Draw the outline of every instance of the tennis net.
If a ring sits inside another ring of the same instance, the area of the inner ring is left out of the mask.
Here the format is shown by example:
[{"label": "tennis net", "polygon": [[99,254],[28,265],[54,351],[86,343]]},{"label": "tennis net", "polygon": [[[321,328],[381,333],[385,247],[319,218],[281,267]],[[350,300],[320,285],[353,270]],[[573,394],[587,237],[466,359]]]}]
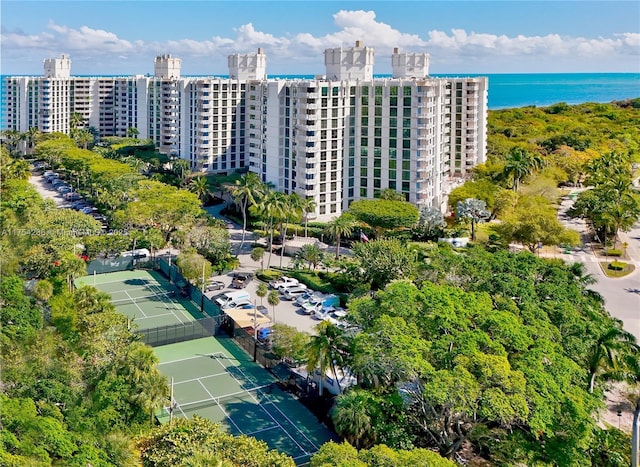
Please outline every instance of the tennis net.
[{"label": "tennis net", "polygon": [[111,303],[116,306],[122,304],[132,304],[146,302],[157,301],[155,302],[171,303],[173,298],[175,297],[175,291],[170,291],[170,292],[154,294],[147,295],[140,297],[131,297],[120,299],[112,300]]},{"label": "tennis net", "polygon": [[[200,408],[204,408],[216,405],[222,405],[227,401],[232,399],[257,401],[258,403],[262,403],[263,398],[268,396],[271,392],[275,384],[274,382],[269,384],[263,385],[248,389],[244,389],[240,391],[197,401],[180,404],[174,401],[173,406],[174,413],[182,411],[185,412],[192,412]],[[171,410],[170,406],[164,409]]]}]

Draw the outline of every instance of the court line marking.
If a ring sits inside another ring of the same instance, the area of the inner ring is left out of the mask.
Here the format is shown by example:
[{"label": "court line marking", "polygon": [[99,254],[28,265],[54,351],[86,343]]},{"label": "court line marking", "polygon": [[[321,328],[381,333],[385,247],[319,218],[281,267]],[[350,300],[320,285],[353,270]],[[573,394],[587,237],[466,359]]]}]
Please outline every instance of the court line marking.
[{"label": "court line marking", "polygon": [[127,295],[132,301],[136,306],[140,312],[140,314],[141,312],[144,318],[148,317],[147,316],[144,312],[129,294],[125,290],[125,292]]},{"label": "court line marking", "polygon": [[160,314],[147,316],[141,317],[136,317],[136,321],[138,322],[142,320],[143,319],[152,319],[164,316],[176,316],[172,313],[163,313],[165,314]]},{"label": "court line marking", "polygon": [[199,381],[203,379],[211,378],[212,377],[223,376],[227,374],[227,372],[223,373],[212,374],[207,376],[203,376],[191,379],[180,381],[178,382],[174,381],[174,386],[179,384],[192,382],[195,381]]},{"label": "court line marking", "polygon": [[[123,293],[131,291],[145,291],[146,287],[139,286],[141,287],[130,287],[126,289],[119,290],[113,291],[105,291],[106,293],[113,294]],[[151,284],[153,285],[161,288],[163,287],[159,284]],[[163,292],[163,294],[167,294],[171,292]]]},{"label": "court line marking", "polygon": [[[149,279],[144,277],[135,277],[123,279],[109,281],[99,282],[96,281],[96,285],[115,283],[119,282],[124,283],[125,281],[136,280],[140,280],[157,282],[155,278],[149,276],[150,277]],[[91,275],[87,277],[90,277],[89,281],[92,282],[93,275]]]},{"label": "court line marking", "polygon": [[255,434],[271,430],[278,429],[279,429],[279,426],[271,426],[271,427],[258,430],[246,433],[244,433],[248,436],[254,436]]},{"label": "court line marking", "polygon": [[[252,393],[251,396],[262,409],[280,428],[301,450],[303,452],[307,454],[311,454],[297,442],[297,440],[276,420],[272,414],[265,409],[263,404],[255,398],[255,397]],[[285,417],[302,436],[307,439],[312,446],[318,450],[319,448],[302,432],[298,429],[296,424],[295,424],[287,417],[282,412],[278,407],[273,404],[267,396],[266,399]],[[252,381],[251,380],[242,369],[239,365],[235,364],[230,365],[237,368],[245,377],[248,381]],[[238,383],[242,388],[242,385],[238,379],[230,371],[229,373]]]},{"label": "court line marking", "polygon": [[[298,424],[294,423],[281,409],[267,396],[268,403],[272,405],[299,433],[317,450],[320,448],[312,441],[307,437],[305,433],[298,428]],[[249,379],[247,374],[243,371],[241,366],[237,364],[232,363],[231,366],[238,368],[241,373],[245,376],[245,378]],[[287,430],[283,427],[283,431],[289,434]],[[307,452],[307,451],[303,449],[304,453],[313,454]],[[225,358],[230,359],[230,358],[225,356]],[[276,423],[280,424],[276,420]]]},{"label": "court line marking", "polygon": [[202,383],[200,380],[199,382],[202,387],[212,399],[221,410],[223,413],[230,421],[236,428],[240,433],[244,434],[244,433],[237,425],[228,414],[226,411]]},{"label": "court line marking", "polygon": [[[192,356],[180,359],[173,360],[164,362],[160,362],[158,365],[181,362],[187,360],[205,357],[211,359],[215,356],[215,353],[211,354],[199,354]],[[222,363],[218,362],[217,363],[223,367],[221,368],[226,368]]]},{"label": "court line marking", "polygon": [[[159,288],[161,292],[161,296],[168,298],[169,302],[173,307],[171,310],[174,314],[177,320],[182,324],[184,323],[180,318],[173,310],[178,310],[188,322],[191,322],[191,316],[186,314],[186,310],[182,306],[178,307],[179,303],[175,302],[171,297],[167,297],[166,293],[164,292],[162,288],[156,286],[155,292],[158,292]],[[166,307],[166,302],[163,301]],[[153,291],[155,289],[150,289]]]}]

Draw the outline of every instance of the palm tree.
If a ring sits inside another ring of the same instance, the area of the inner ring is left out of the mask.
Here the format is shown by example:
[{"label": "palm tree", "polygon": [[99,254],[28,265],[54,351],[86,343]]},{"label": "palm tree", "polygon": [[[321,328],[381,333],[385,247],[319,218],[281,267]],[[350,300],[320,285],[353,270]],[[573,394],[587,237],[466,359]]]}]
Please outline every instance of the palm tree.
[{"label": "palm tree", "polygon": [[617,381],[626,379],[629,375],[629,371],[634,372],[635,364],[626,360],[628,356],[637,356],[640,352],[640,347],[637,343],[634,335],[624,330],[620,327],[613,327],[606,330],[600,335],[591,351],[588,360],[589,382],[589,392],[593,393],[596,379],[601,377],[607,380],[612,380]]},{"label": "palm tree", "polygon": [[127,164],[139,173],[143,171],[146,165],[145,162],[138,158],[134,156],[128,156],[121,161]]},{"label": "palm tree", "polygon": [[260,269],[263,269],[263,260],[265,251],[264,248],[260,247],[256,247],[252,249],[250,256],[253,261],[260,261],[261,265]]},{"label": "palm tree", "polygon": [[78,145],[84,149],[87,149],[89,144],[94,141],[94,137],[88,130],[84,129],[73,129],[72,132],[72,136]]},{"label": "palm tree", "polygon": [[137,128],[133,127],[129,127],[127,130],[127,135],[129,138],[133,138],[137,139],[138,135],[139,135],[139,131]]},{"label": "palm tree", "polygon": [[86,274],[86,266],[85,262],[74,254],[69,252],[64,255],[62,259],[58,262],[61,272],[65,277],[67,282],[69,292],[73,291],[75,287],[75,278],[82,276]]},{"label": "palm tree", "polygon": [[138,384],[142,382],[147,374],[159,363],[159,361],[152,348],[140,341],[136,341],[131,343],[127,349],[125,354],[121,362],[120,371],[131,383]]},{"label": "palm tree", "polygon": [[268,191],[261,199],[259,203],[256,207],[268,221],[268,226],[270,238],[269,243],[270,247],[267,268],[269,268],[273,251],[273,239],[275,226],[283,217],[284,213],[285,199],[286,195],[284,193],[272,191]]},{"label": "palm tree", "polygon": [[17,130],[10,129],[12,130],[2,130],[2,141],[6,144],[9,151],[10,155],[14,156],[17,155],[19,145],[20,141],[25,140],[25,135]]},{"label": "palm tree", "polygon": [[308,222],[310,213],[314,213],[317,206],[314,197],[307,197],[302,199],[301,198],[300,207],[302,210],[305,222],[305,237],[308,237]]},{"label": "palm tree", "polygon": [[260,304],[262,305],[263,303],[263,299],[268,293],[269,292],[267,287],[265,283],[261,282],[258,286],[256,292],[256,294],[261,300]]},{"label": "palm tree", "polygon": [[380,192],[379,199],[385,200],[402,201],[406,201],[406,199],[404,195],[391,188],[386,188],[388,189],[384,189]]},{"label": "palm tree", "polygon": [[77,129],[85,126],[85,120],[81,113],[75,112],[73,112],[70,117],[69,122],[70,130]]},{"label": "palm tree", "polygon": [[286,235],[290,218],[296,218],[300,215],[302,210],[301,205],[301,199],[295,192],[289,195],[284,197],[283,212],[283,223],[284,225],[282,239],[282,245],[280,257],[280,262],[279,266],[282,267],[283,258],[286,248],[285,249],[286,241]]},{"label": "palm tree", "polygon": [[271,290],[268,295],[267,300],[268,298],[268,303],[272,306],[273,310],[273,321],[275,325],[276,323],[276,319],[275,308],[280,302],[279,294],[277,290]]},{"label": "palm tree", "polygon": [[241,252],[244,244],[247,225],[247,209],[251,206],[256,204],[258,198],[265,193],[265,188],[258,175],[253,172],[247,172],[237,180],[234,185],[227,186],[226,189],[231,195],[235,203],[239,205],[243,216],[243,228],[241,242],[239,251]]},{"label": "palm tree", "polygon": [[353,232],[356,226],[356,222],[351,215],[343,213],[342,215],[334,219],[327,224],[328,235],[336,240],[336,258],[340,257],[339,256],[341,238],[345,236],[350,236]]},{"label": "palm tree", "polygon": [[183,182],[184,182],[188,174],[190,169],[190,164],[188,160],[182,159],[177,159],[172,162],[172,170],[175,175]]},{"label": "palm tree", "polygon": [[3,169],[3,173],[1,174],[2,180],[14,179],[19,180],[28,180],[31,173],[29,163],[24,160],[20,159],[11,159],[7,165]]},{"label": "palm tree", "polygon": [[325,376],[326,369],[331,367],[334,379],[338,384],[339,391],[341,387],[339,383],[336,368],[336,363],[342,364],[343,356],[346,349],[346,344],[342,330],[335,325],[328,321],[323,321],[315,327],[317,335],[312,336],[307,352],[307,373],[312,374],[315,369],[319,367],[321,380],[319,393],[321,397],[323,393],[323,383]]},{"label": "palm tree", "polygon": [[41,132],[37,127],[29,127],[28,132],[27,130],[28,149],[29,147],[31,153],[33,153],[33,149],[35,145],[40,137],[42,133]]},{"label": "palm tree", "polygon": [[512,187],[514,191],[518,191],[519,185],[523,179],[534,171],[539,169],[543,166],[544,161],[539,154],[532,154],[525,149],[520,147],[514,147],[506,158],[506,163],[503,169],[503,176],[507,179],[512,179]]},{"label": "palm tree", "polygon": [[132,389],[132,394],[130,397],[130,401],[139,405],[144,411],[148,411],[150,418],[150,425],[154,426],[154,417],[156,412],[168,399],[170,390],[168,384],[167,377],[160,373],[157,368],[153,368],[146,372],[141,380],[136,383]]},{"label": "palm tree", "polygon": [[372,421],[368,411],[368,406],[371,400],[369,392],[358,389],[352,389],[347,392],[337,397],[333,408],[331,412],[331,418],[337,433],[358,449],[365,447],[371,444],[375,436],[372,429]]},{"label": "palm tree", "polygon": [[206,176],[199,176],[191,179],[188,187],[190,191],[196,194],[203,204],[209,195],[209,191],[208,180]]},{"label": "palm tree", "polygon": [[308,269],[311,270],[312,265],[315,272],[318,265],[322,260],[323,256],[322,252],[318,246],[314,244],[307,244],[302,246],[299,252],[299,256],[302,260],[306,261],[308,265]]}]

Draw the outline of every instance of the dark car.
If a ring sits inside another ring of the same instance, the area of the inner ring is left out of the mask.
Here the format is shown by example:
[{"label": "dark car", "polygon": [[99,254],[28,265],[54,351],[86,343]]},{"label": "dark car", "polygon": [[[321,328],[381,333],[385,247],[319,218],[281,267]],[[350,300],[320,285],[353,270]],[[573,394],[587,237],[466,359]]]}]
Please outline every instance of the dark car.
[{"label": "dark car", "polygon": [[204,291],[207,292],[225,289],[225,285],[223,282],[219,281],[211,281],[205,286]]},{"label": "dark car", "polygon": [[231,285],[232,288],[241,289],[246,287],[248,283],[252,280],[253,276],[249,273],[235,273],[232,280]]}]

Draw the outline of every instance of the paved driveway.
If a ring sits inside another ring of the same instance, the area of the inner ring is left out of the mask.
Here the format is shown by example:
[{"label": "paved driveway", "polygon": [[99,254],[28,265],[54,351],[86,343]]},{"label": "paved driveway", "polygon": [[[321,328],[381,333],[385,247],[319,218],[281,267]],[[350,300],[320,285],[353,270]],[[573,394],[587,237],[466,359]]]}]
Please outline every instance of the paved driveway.
[{"label": "paved driveway", "polygon": [[[266,296],[262,300],[255,293],[260,282],[255,276],[246,288],[255,304],[266,306],[271,319],[277,323],[286,324],[294,327],[301,331],[315,333],[314,328],[319,322],[311,317],[300,312],[299,308],[291,301],[286,300],[280,294],[280,302],[275,308],[268,304]],[[245,231],[245,244],[240,252],[240,246],[242,235],[242,225],[234,224],[235,228],[229,229],[232,252],[239,255],[240,265],[237,271],[255,272],[261,268],[261,264],[251,259],[250,255],[253,241],[253,232]],[[227,286],[224,290],[205,293],[210,297],[226,291],[236,290],[229,288],[232,278],[231,274],[213,277],[223,282]],[[212,216],[228,220],[219,213],[225,205],[218,205],[205,208]],[[273,254],[271,258],[271,266],[279,266],[281,263],[279,255]],[[282,266],[288,266],[292,259],[285,255],[282,259]],[[264,253],[263,264],[266,269],[268,261],[268,253]]]},{"label": "paved driveway", "polygon": [[561,221],[568,227],[580,232],[583,239],[582,247],[574,249],[571,254],[561,254],[557,256],[569,262],[581,262],[597,282],[589,287],[602,295],[605,301],[605,307],[613,317],[621,320],[626,330],[635,335],[640,343],[640,222],[637,222],[631,231],[620,233],[621,241],[628,244],[627,253],[631,259],[624,260],[633,264],[637,267],[634,272],[622,278],[610,278],[605,275],[599,263],[605,261],[604,257],[595,257],[589,241],[588,229],[584,221],[569,218],[566,214],[566,210],[570,208],[573,201],[567,198],[562,201],[558,214]]}]

